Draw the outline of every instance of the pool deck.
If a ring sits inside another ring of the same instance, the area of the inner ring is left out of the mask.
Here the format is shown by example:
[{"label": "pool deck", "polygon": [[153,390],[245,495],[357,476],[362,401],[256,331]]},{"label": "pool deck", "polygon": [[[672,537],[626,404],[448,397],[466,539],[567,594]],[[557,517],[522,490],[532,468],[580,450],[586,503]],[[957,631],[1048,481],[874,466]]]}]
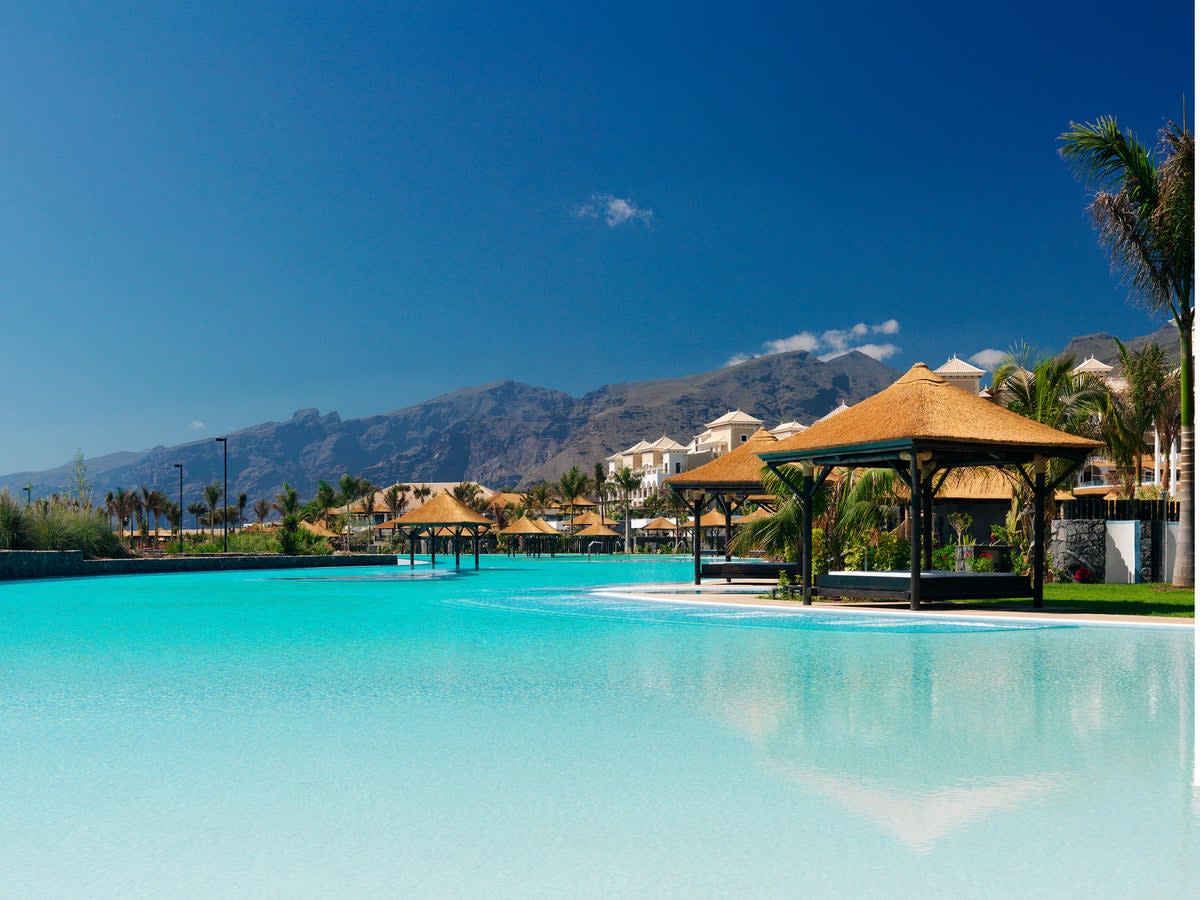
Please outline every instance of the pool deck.
[{"label": "pool deck", "polygon": [[630,584],[595,590],[596,594],[655,602],[776,608],[798,614],[814,611],[833,611],[871,615],[914,615],[925,617],[1015,619],[1047,623],[1130,625],[1194,628],[1195,618],[1088,613],[1062,607],[1044,606],[1041,610],[1023,609],[970,609],[946,603],[922,604],[920,611],[909,611],[907,601],[862,600],[858,601],[823,601],[817,597],[808,608],[798,600],[781,600],[763,596],[778,585],[774,580],[755,582],[744,580],[737,584],[705,583],[697,586],[690,582]]}]

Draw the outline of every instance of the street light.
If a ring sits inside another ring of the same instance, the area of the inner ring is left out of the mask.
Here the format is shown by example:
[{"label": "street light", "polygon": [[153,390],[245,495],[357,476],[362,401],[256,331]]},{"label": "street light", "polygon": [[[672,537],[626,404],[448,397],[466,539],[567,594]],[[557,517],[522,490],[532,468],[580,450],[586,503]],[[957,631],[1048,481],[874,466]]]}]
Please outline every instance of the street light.
[{"label": "street light", "polygon": [[183,495],[183,464],[177,463],[173,466],[179,470],[179,505],[178,509],[179,521],[179,530],[178,534],[179,542],[179,552],[183,553],[183,528],[184,518]]},{"label": "street light", "polygon": [[223,444],[224,454],[224,475],[223,498],[224,502],[223,511],[223,552],[228,553],[228,441],[227,437],[218,437],[214,440]]}]

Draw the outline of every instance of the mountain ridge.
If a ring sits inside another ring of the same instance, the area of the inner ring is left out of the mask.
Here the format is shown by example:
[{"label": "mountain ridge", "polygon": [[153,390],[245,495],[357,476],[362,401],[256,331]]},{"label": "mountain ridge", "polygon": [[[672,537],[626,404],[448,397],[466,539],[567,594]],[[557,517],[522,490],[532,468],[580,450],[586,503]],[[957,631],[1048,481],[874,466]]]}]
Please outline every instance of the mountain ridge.
[{"label": "mountain ridge", "polygon": [[[755,358],[697,374],[605,384],[578,397],[557,390],[505,379],[465,387],[383,413],[346,419],[311,407],[296,410],[289,419],[265,422],[230,432],[230,496],[245,492],[252,499],[274,496],[285,481],[309,497],[320,478],[333,482],[346,471],[377,483],[473,480],[494,487],[523,485],[554,478],[574,464],[586,469],[642,438],[653,439],[664,433],[684,443],[708,422],[731,409],[741,409],[763,420],[767,428],[791,419],[811,423],[843,401],[853,403],[885,388],[900,372],[856,350],[824,362],[803,350]],[[118,487],[154,486],[174,497],[178,487],[174,463],[184,463],[185,505],[196,498],[204,485],[221,477],[221,447],[209,437],[169,447],[160,445],[146,451],[121,451],[86,460],[96,496]],[[29,482],[37,496],[64,489],[71,479],[71,461],[48,469],[0,475],[0,486],[15,494]],[[1099,333],[1073,338],[1063,351],[1095,356],[1110,364],[1117,356],[1113,336]],[[1172,347],[1173,325],[1126,342],[1133,349],[1153,339]]]}]

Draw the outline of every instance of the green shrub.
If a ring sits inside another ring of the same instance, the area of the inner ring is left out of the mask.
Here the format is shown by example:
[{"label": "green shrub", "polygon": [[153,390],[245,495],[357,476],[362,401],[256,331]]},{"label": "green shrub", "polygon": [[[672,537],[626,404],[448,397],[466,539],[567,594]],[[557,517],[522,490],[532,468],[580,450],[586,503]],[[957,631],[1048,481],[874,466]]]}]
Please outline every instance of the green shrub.
[{"label": "green shrub", "polygon": [[71,505],[61,502],[41,501],[29,507],[23,507],[5,491],[0,491],[0,549],[15,550],[78,550],[90,558],[127,556],[126,552],[107,519],[92,511],[78,509]]},{"label": "green shrub", "polygon": [[945,544],[935,547],[932,554],[933,567],[935,570],[950,571],[955,571],[955,546],[952,544]]},{"label": "green shrub", "polygon": [[994,558],[988,554],[984,556],[977,556],[967,560],[967,567],[969,571],[979,573],[996,572],[996,566]]}]

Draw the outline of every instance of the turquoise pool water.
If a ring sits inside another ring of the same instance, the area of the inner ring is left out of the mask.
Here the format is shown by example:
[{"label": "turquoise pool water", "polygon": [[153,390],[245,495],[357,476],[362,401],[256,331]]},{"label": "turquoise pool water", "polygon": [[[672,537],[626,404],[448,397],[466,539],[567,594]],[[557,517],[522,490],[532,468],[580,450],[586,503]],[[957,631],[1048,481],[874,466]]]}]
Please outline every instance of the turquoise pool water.
[{"label": "turquoise pool water", "polygon": [[595,596],[589,587],[686,577],[689,563],[486,558],[481,573],[391,569],[150,576],[0,584],[0,893],[18,896],[1074,896],[1193,897],[1200,849],[1192,767],[1192,633],[1187,630],[953,622],[643,603]]}]

